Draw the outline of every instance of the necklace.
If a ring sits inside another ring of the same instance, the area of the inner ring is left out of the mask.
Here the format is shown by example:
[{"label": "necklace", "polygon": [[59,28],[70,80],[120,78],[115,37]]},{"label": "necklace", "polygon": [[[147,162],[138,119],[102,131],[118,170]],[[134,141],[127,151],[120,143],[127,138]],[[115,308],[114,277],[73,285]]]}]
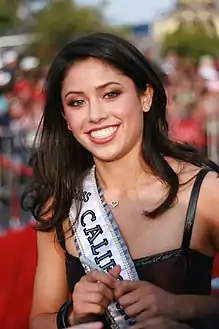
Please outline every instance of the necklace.
[{"label": "necklace", "polygon": [[[110,200],[110,198],[108,198],[107,194],[102,190],[103,195],[105,195],[105,199],[106,201],[110,206],[111,207],[114,209],[120,205],[120,201],[118,200]],[[93,169],[95,176],[96,181],[99,186],[100,179],[99,182],[95,171],[96,170],[96,166],[94,165],[93,164]],[[127,192],[128,188],[124,190],[122,194],[122,196]]]},{"label": "necklace", "polygon": [[113,209],[119,206],[120,203],[119,200],[115,200],[114,198],[114,200],[110,200],[110,198],[106,195],[108,194],[104,193],[103,194],[105,198],[105,200],[110,206],[110,207],[114,208]]},{"label": "necklace", "polygon": [[110,200],[110,205],[111,205],[113,209],[117,207],[118,205],[119,207],[119,201],[117,200],[112,200],[111,202]]}]

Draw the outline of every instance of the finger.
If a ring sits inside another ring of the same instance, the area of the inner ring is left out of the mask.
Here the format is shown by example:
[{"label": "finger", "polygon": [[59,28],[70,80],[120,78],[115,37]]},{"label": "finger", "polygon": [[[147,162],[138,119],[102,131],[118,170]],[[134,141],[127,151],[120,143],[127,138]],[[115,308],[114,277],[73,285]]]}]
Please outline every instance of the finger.
[{"label": "finger", "polygon": [[110,269],[108,273],[116,279],[118,278],[121,272],[121,266],[120,265],[116,265],[114,268]]},{"label": "finger", "polygon": [[115,297],[118,299],[123,295],[127,293],[137,289],[138,287],[137,282],[133,281],[125,280],[121,281],[117,281],[115,289]]},{"label": "finger", "polygon": [[148,321],[155,318],[155,315],[152,309],[153,308],[149,308],[145,310],[145,307],[140,313],[136,315],[136,321],[140,323],[143,322]]},{"label": "finger", "polygon": [[139,292],[138,290],[134,290],[134,291],[129,292],[123,295],[119,298],[118,297],[118,302],[125,308],[138,302],[140,298],[139,297]]},{"label": "finger", "polygon": [[[138,302],[131,305],[127,307],[125,307],[125,312],[127,316],[128,314],[128,316],[136,318],[137,321],[137,316],[143,312],[145,311],[145,306],[142,302],[138,301]],[[147,318],[143,319],[146,320],[146,319]],[[142,322],[141,320],[140,322]]]},{"label": "finger", "polygon": [[86,289],[87,292],[92,293],[99,294],[103,296],[106,299],[111,302],[112,301],[114,296],[113,291],[101,282],[97,282],[99,283],[88,283]]},{"label": "finger", "polygon": [[[76,296],[74,296],[74,305],[75,303],[74,309],[77,310],[77,313],[84,313],[85,311],[84,304],[91,304],[98,305],[102,308],[104,309],[109,305],[111,301],[106,298],[105,297],[105,296],[99,293],[91,292],[86,291],[85,293],[81,293]],[[86,313],[90,313],[87,311],[86,309]]]},{"label": "finger", "polygon": [[116,279],[112,277],[112,276],[107,273],[103,273],[103,272],[96,270],[94,270],[86,274],[86,280],[89,282],[98,282],[98,281],[104,284],[110,288],[113,289],[115,288],[116,280]]},{"label": "finger", "polygon": [[103,324],[100,322],[94,322],[92,323],[82,324],[69,327],[68,329],[101,329],[103,328]]}]

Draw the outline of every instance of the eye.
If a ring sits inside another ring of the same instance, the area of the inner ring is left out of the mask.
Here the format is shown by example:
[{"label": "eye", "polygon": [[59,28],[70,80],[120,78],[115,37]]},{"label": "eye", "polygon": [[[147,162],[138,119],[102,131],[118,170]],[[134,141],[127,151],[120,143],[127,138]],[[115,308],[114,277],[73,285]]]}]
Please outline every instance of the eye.
[{"label": "eye", "polygon": [[110,92],[104,95],[104,98],[109,99],[117,97],[117,96],[121,93],[117,91],[113,91],[111,92]]},{"label": "eye", "polygon": [[83,100],[75,100],[73,101],[69,101],[67,105],[73,107],[80,107],[84,105],[85,103],[85,101]]}]

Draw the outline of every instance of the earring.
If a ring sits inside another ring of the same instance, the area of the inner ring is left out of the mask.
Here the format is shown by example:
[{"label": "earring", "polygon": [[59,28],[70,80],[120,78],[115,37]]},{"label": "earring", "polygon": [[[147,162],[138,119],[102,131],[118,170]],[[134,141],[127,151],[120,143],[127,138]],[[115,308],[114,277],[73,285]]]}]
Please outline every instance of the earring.
[{"label": "earring", "polygon": [[145,105],[144,107],[143,105],[143,110],[144,112],[148,112],[150,108],[150,106],[149,105]]}]

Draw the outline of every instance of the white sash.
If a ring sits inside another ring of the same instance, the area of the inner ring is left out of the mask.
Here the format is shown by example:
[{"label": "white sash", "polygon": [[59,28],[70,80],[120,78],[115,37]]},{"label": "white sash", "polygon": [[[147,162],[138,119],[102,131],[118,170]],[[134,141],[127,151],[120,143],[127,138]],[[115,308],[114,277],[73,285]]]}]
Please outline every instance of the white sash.
[{"label": "white sash", "polygon": [[[130,280],[138,280],[138,275],[126,245],[119,231],[119,229],[108,208],[99,195],[95,177],[95,170],[94,167],[84,181],[82,203],[82,208],[77,222],[75,222],[76,214],[74,201],[72,204],[70,211],[69,218],[74,227],[75,235],[75,242],[78,250],[79,256],[84,255],[104,270],[108,271],[118,263],[121,267],[121,279]],[[108,307],[108,311],[107,313],[110,319],[112,328],[123,328],[130,324],[130,320],[119,307],[118,303],[113,303]],[[86,272],[90,270],[88,267],[83,265]]]}]

